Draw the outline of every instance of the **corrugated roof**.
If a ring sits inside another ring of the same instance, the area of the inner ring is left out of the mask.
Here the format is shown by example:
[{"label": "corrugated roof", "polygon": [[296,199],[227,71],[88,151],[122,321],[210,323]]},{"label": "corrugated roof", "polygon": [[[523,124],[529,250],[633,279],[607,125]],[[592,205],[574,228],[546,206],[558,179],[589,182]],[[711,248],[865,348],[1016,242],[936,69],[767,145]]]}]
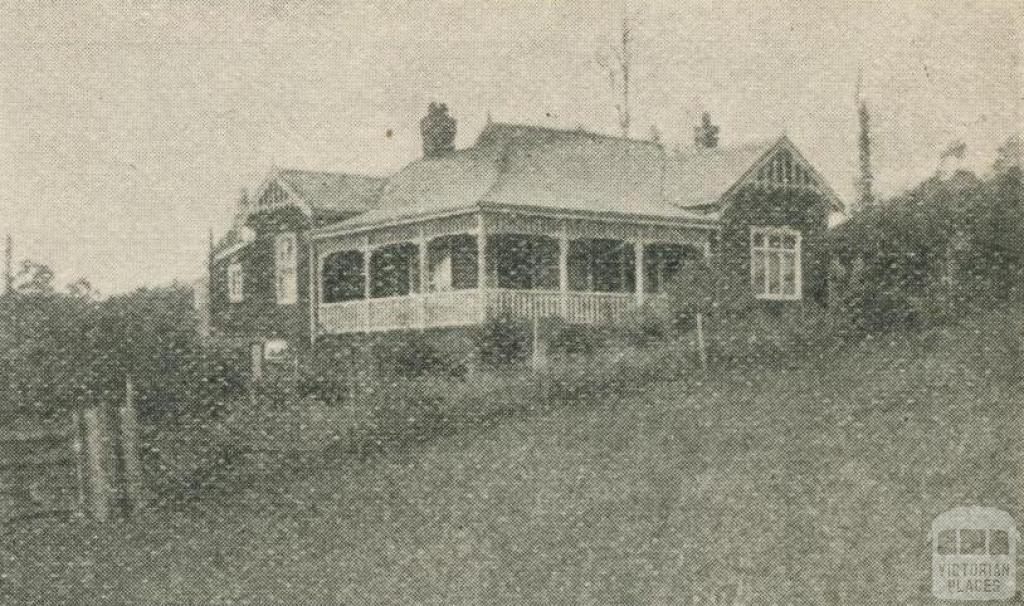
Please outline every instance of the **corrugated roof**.
[{"label": "corrugated roof", "polygon": [[288,169],[278,169],[275,173],[275,177],[280,180],[315,211],[331,213],[359,213],[367,211],[375,206],[381,190],[387,180],[380,178],[354,174]]}]

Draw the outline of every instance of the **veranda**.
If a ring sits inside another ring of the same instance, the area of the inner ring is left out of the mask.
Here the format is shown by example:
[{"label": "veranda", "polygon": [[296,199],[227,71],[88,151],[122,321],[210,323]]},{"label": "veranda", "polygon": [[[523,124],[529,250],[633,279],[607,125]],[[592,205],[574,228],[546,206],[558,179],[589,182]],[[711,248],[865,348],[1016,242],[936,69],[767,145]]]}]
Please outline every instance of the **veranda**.
[{"label": "veranda", "polygon": [[557,316],[572,324],[598,324],[614,322],[632,307],[656,304],[663,298],[666,282],[688,260],[708,256],[716,229],[714,225],[659,218],[594,216],[495,210],[479,210],[406,222],[316,233],[311,251],[311,288],[316,299],[311,318],[314,334],[334,334],[473,325],[498,317],[529,319]]}]

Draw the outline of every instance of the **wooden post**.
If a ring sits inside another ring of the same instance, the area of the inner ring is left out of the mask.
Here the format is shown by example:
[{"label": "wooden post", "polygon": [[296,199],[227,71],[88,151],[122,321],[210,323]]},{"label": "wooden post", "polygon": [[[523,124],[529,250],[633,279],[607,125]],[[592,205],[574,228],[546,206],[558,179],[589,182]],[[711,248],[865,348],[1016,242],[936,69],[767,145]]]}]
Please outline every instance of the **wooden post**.
[{"label": "wooden post", "polygon": [[481,212],[477,217],[478,286],[479,298],[478,302],[480,323],[485,323],[487,316],[487,268],[486,257],[487,241],[484,217]]},{"label": "wooden post", "polygon": [[105,465],[105,459],[107,440],[105,435],[105,425],[100,417],[98,408],[88,408],[84,412],[86,435],[86,445],[88,468],[88,475],[90,490],[91,511],[94,518],[100,521],[105,521],[109,514],[108,496],[110,492],[107,471]]},{"label": "wooden post", "polygon": [[77,483],[76,500],[75,508],[73,514],[77,518],[83,517],[86,513],[87,499],[86,487],[87,471],[87,465],[83,445],[83,432],[81,415],[77,411],[72,413],[71,421],[73,432],[72,447],[75,463]]},{"label": "wooden post", "polygon": [[318,293],[319,291],[318,284],[321,276],[318,268],[317,257],[315,247],[315,242],[311,237],[308,241],[308,262],[309,266],[308,273],[309,286],[308,284],[310,314],[309,323],[311,348],[315,347],[317,335],[317,316],[319,301]]},{"label": "wooden post", "polygon": [[250,345],[251,363],[251,377],[253,381],[260,381],[263,377],[263,346],[259,343],[254,343]]},{"label": "wooden post", "polygon": [[364,300],[362,314],[358,317],[357,322],[364,331],[370,329],[369,308],[372,291],[371,277],[370,272],[371,267],[372,251],[369,244],[369,236],[364,237],[364,245],[362,249],[363,256],[364,294]]},{"label": "wooden post", "polygon": [[636,301],[638,306],[642,306],[645,301],[644,266],[645,261],[644,252],[644,241],[638,240],[634,242],[635,256],[635,283]]},{"label": "wooden post", "polygon": [[427,298],[429,291],[429,266],[428,243],[426,238],[424,229],[420,226],[418,242],[419,252],[419,293],[420,297],[419,314],[419,327],[421,331],[425,329],[427,318]]},{"label": "wooden post", "polygon": [[123,476],[120,481],[123,488],[125,512],[126,516],[131,514],[141,501],[142,485],[141,468],[138,455],[138,426],[135,405],[135,394],[130,375],[126,380],[126,392],[124,406],[119,409],[121,455]]},{"label": "wooden post", "polygon": [[708,363],[705,342],[703,328],[703,313],[696,313],[697,327],[698,346],[702,370],[706,372],[708,368]]},{"label": "wooden post", "polygon": [[364,299],[369,300],[372,292],[370,270],[371,266],[372,250],[369,245],[369,238],[367,237],[362,249],[363,255],[364,294]]},{"label": "wooden post", "polygon": [[560,301],[560,314],[564,319],[568,319],[568,257],[570,242],[569,242],[567,226],[563,223],[560,230],[559,269]]},{"label": "wooden post", "polygon": [[534,371],[540,370],[545,364],[544,353],[541,348],[541,342],[539,326],[539,313],[533,313],[532,332],[532,354],[531,359],[532,363],[532,367]]}]

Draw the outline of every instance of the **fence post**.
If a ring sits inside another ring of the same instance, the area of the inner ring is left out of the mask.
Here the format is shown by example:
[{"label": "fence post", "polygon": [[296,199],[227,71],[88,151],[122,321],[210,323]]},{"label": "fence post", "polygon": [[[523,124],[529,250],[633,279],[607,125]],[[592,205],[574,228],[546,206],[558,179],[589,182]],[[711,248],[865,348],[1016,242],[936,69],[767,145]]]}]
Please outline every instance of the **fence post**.
[{"label": "fence post", "polygon": [[77,482],[75,504],[73,512],[74,517],[78,518],[83,517],[86,513],[86,476],[87,478],[85,455],[83,447],[83,442],[82,419],[80,413],[76,411],[72,413],[71,422],[73,430],[72,449],[74,457]]},{"label": "fence post", "polygon": [[703,313],[696,313],[698,346],[702,371],[708,371],[708,360],[704,336],[703,323]]},{"label": "fence post", "polygon": [[91,496],[91,510],[94,518],[100,521],[104,521],[108,518],[109,510],[108,503],[109,483],[104,463],[106,450],[104,425],[100,417],[97,408],[89,408],[84,411],[86,434],[86,446],[88,465],[88,474]]},{"label": "fence post", "polygon": [[122,468],[124,475],[120,480],[124,490],[125,500],[125,514],[129,516],[141,501],[141,469],[138,454],[137,440],[138,426],[135,404],[135,396],[134,387],[130,376],[126,380],[126,388],[125,405],[119,409],[120,423],[120,439],[122,462]]},{"label": "fence post", "polygon": [[532,330],[532,341],[531,366],[534,371],[539,371],[547,365],[547,342],[540,334],[540,323],[539,314],[535,312],[533,315]]}]

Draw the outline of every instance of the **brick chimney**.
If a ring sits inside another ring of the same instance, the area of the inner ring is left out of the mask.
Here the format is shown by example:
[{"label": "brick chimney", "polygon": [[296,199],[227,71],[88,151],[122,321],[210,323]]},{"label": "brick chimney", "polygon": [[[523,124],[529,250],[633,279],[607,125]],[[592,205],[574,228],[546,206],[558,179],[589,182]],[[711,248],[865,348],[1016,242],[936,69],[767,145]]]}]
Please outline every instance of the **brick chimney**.
[{"label": "brick chimney", "polygon": [[454,144],[456,132],[456,120],[449,115],[446,104],[431,102],[428,108],[427,115],[421,119],[420,124],[424,157],[430,158],[440,156],[455,149]]},{"label": "brick chimney", "polygon": [[701,118],[701,124],[694,128],[694,139],[695,145],[699,148],[709,149],[717,147],[719,136],[719,127],[712,123],[710,114],[707,112],[703,112]]}]

